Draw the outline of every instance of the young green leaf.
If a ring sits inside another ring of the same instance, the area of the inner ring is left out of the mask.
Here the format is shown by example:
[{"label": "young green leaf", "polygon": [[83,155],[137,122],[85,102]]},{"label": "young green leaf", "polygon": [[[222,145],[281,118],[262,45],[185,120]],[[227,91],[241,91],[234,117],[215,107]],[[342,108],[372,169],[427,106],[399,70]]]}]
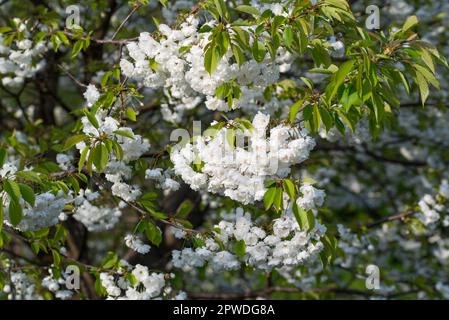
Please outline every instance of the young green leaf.
[{"label": "young green leaf", "polygon": [[404,24],[402,28],[402,31],[405,32],[407,31],[414,26],[419,23],[417,16],[413,15],[413,16],[408,17]]},{"label": "young green leaf", "polygon": [[191,200],[187,199],[185,200],[184,200],[178,208],[175,216],[178,217],[185,219],[186,219],[191,212],[193,210],[194,206]]},{"label": "young green leaf", "polygon": [[279,211],[283,209],[283,189],[281,188],[276,188],[276,192],[274,198],[273,205],[277,211]]},{"label": "young green leaf", "polygon": [[205,53],[204,66],[206,70],[209,74],[211,74],[215,71],[217,66],[220,59],[220,57],[217,48],[214,46],[210,46],[206,51]]},{"label": "young green leaf", "polygon": [[69,137],[66,141],[63,147],[62,151],[64,151],[68,150],[80,142],[84,141],[88,136],[84,134],[79,134],[81,135],[77,135]]},{"label": "young green leaf", "polygon": [[235,253],[237,257],[244,257],[246,250],[246,245],[244,241],[245,240],[238,240],[234,245],[234,253]]},{"label": "young green leaf", "polygon": [[294,199],[295,195],[295,186],[292,180],[288,179],[284,179],[286,180],[283,180],[283,184],[284,190],[289,196],[292,200]]},{"label": "young green leaf", "polygon": [[17,226],[22,220],[23,216],[22,208],[19,202],[17,202],[13,200],[11,200],[9,206],[9,215],[10,221],[13,226]]},{"label": "young green leaf", "polygon": [[264,195],[263,200],[265,207],[266,210],[269,210],[271,207],[274,201],[274,199],[276,192],[276,188],[274,187],[270,187],[266,192]]},{"label": "young green leaf", "polygon": [[101,172],[105,169],[108,163],[109,159],[109,153],[107,148],[105,144],[101,144],[94,148],[94,155],[93,162],[96,168]]},{"label": "young green leaf", "polygon": [[126,117],[130,120],[135,122],[137,119],[136,113],[134,109],[130,108],[127,108],[125,112]]},{"label": "young green leaf", "polygon": [[21,194],[19,184],[12,180],[5,180],[3,183],[3,187],[5,192],[10,196],[11,200],[16,202],[19,203],[21,196]]},{"label": "young green leaf", "polygon": [[6,163],[7,157],[7,150],[3,148],[0,148],[0,168],[4,166],[3,165]]},{"label": "young green leaf", "polygon": [[83,169],[84,163],[86,159],[88,151],[89,151],[89,147],[87,146],[82,150],[78,164],[78,173],[81,173],[82,169]]},{"label": "young green leaf", "polygon": [[328,104],[330,104],[330,102],[337,92],[340,87],[344,82],[346,78],[346,77],[352,70],[354,66],[355,62],[355,60],[349,60],[340,65],[340,66],[337,72],[333,75],[331,83],[329,84],[327,90],[326,88],[327,100]]},{"label": "young green leaf", "polygon": [[21,194],[22,194],[23,199],[33,207],[34,207],[35,203],[35,195],[33,189],[27,185],[23,184],[19,184]]},{"label": "young green leaf", "polygon": [[157,246],[161,243],[162,239],[162,233],[160,229],[155,225],[151,222],[147,222],[146,224],[145,233],[147,237],[150,242]]},{"label": "young green leaf", "polygon": [[113,132],[115,134],[135,140],[135,138],[132,132],[124,130],[117,130]]},{"label": "young green leaf", "polygon": [[289,113],[289,120],[291,124],[293,124],[295,120],[296,116],[298,113],[303,104],[304,101],[301,99],[293,104],[290,108]]},{"label": "young green leaf", "polygon": [[260,11],[256,8],[248,5],[240,5],[236,7],[235,10],[252,15],[256,17],[260,16],[261,15]]}]

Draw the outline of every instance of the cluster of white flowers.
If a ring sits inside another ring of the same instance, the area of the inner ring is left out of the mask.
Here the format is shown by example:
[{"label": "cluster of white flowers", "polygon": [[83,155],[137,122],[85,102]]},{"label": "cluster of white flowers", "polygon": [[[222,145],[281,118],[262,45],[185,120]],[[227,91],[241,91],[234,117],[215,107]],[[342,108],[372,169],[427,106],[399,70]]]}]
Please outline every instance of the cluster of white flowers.
[{"label": "cluster of white flowers", "polygon": [[141,239],[134,235],[129,234],[124,237],[126,246],[135,251],[141,254],[146,254],[150,251],[151,247],[148,245],[143,243]]},{"label": "cluster of white flowers", "polygon": [[36,285],[32,277],[23,272],[17,271],[19,272],[11,272],[10,277],[10,283],[5,285],[3,288],[3,292],[7,294],[9,300],[42,300],[42,297],[36,293]]},{"label": "cluster of white flowers", "polygon": [[344,256],[340,256],[335,260],[336,264],[340,265],[346,268],[352,267],[354,263],[356,263],[357,256],[359,256],[374,248],[370,243],[366,236],[359,236],[351,231],[350,229],[338,223],[337,229],[339,236],[338,247],[344,252]]},{"label": "cluster of white flowers", "polygon": [[445,179],[443,179],[440,185],[439,190],[439,194],[446,199],[449,199],[449,184],[447,180]]},{"label": "cluster of white flowers", "polygon": [[187,233],[182,229],[174,227],[170,227],[170,230],[173,235],[176,239],[184,239],[186,237]]},{"label": "cluster of white flowers", "polygon": [[436,289],[441,293],[444,299],[449,299],[449,285],[442,282],[438,282],[436,285]]},{"label": "cluster of white flowers", "polygon": [[325,196],[325,191],[315,188],[312,184],[306,183],[300,187],[300,191],[302,196],[298,198],[296,202],[298,206],[302,208],[307,211],[310,210],[315,210],[323,205]]},{"label": "cluster of white flowers", "polygon": [[6,162],[0,170],[0,178],[6,178],[8,177],[10,179],[14,177],[14,175],[18,170],[16,166],[11,162]]},{"label": "cluster of white flowers", "polygon": [[[132,178],[132,169],[126,164],[131,161],[139,159],[141,155],[148,151],[150,147],[148,140],[139,135],[135,135],[130,127],[119,127],[119,122],[115,119],[100,111],[95,115],[99,125],[98,129],[92,125],[87,117],[83,117],[81,120],[84,126],[82,131],[91,137],[97,138],[105,134],[109,139],[117,141],[123,151],[123,159],[119,162],[115,157],[115,155],[111,155],[110,160],[106,169],[106,179],[114,184],[111,187],[112,194],[126,201],[135,201],[141,194],[139,187],[127,184],[126,181]],[[128,132],[133,138],[114,133],[118,130]],[[81,152],[86,146],[85,142],[79,142],[76,146]]]},{"label": "cluster of white flowers", "polygon": [[440,220],[440,212],[446,211],[446,207],[442,204],[438,204],[435,198],[428,194],[426,194],[418,203],[419,207],[421,211],[418,215],[418,217],[426,226],[435,224],[436,222]]},{"label": "cluster of white flowers", "polygon": [[76,210],[73,217],[84,225],[90,232],[98,232],[112,229],[116,224],[121,216],[121,212],[120,207],[109,207],[101,206],[101,207],[93,205],[92,202],[100,197],[99,192],[93,192],[88,189],[85,190],[81,189],[78,196],[75,198],[74,203],[76,207]]},{"label": "cluster of white flowers", "polygon": [[[260,64],[253,60],[248,60],[240,66],[231,61],[232,52],[230,51],[219,63],[215,72],[210,76],[204,66],[204,47],[208,44],[210,32],[198,33],[198,20],[193,17],[188,17],[185,22],[181,24],[180,29],[172,29],[164,24],[160,24],[158,28],[161,35],[160,39],[156,40],[148,33],[141,33],[138,41],[127,45],[129,54],[133,61],[122,59],[120,64],[123,74],[132,79],[142,82],[144,86],[154,89],[163,88],[169,104],[176,108],[173,112],[169,109],[168,104],[162,105],[162,114],[165,120],[176,122],[180,121],[183,112],[194,108],[201,102],[205,100],[206,107],[211,110],[226,111],[239,108],[261,110],[268,101],[264,100],[263,93],[267,86],[276,82],[279,77],[280,65],[285,72],[288,68],[290,53],[285,49],[274,63],[268,58]],[[233,100],[231,107],[227,101],[215,97],[215,91],[221,84],[232,81],[241,89],[241,98]],[[273,112],[271,103],[268,111]]]},{"label": "cluster of white flowers", "polygon": [[[166,283],[166,275],[162,273],[150,273],[147,267],[139,264],[134,267],[131,266],[122,260],[122,263],[127,270],[131,272],[134,280],[132,285],[127,276],[119,275],[114,275],[106,273],[100,273],[100,280],[108,295],[108,299],[119,300],[143,300],[160,299],[172,292],[172,288]],[[173,275],[168,275],[168,278],[173,277]]]},{"label": "cluster of white flowers", "polygon": [[[71,201],[71,197],[67,195],[61,190],[56,193],[49,191],[35,195],[35,205],[33,207],[22,199],[19,201],[22,208],[22,221],[15,227],[22,231],[34,231],[57,224],[66,204]],[[18,170],[17,166],[11,162],[6,162],[0,169],[0,178],[5,178],[15,180],[15,174]],[[5,223],[10,224],[9,211],[9,197],[4,196],[7,191],[2,191],[0,194],[0,199],[5,197],[4,208],[4,219]]]},{"label": "cluster of white flowers", "polygon": [[173,191],[177,191],[180,187],[180,183],[171,178],[171,175],[169,170],[165,170],[164,172],[162,168],[155,168],[153,169],[147,169],[146,172],[146,179],[148,179],[153,180],[157,182],[157,187],[158,187],[168,192]]},{"label": "cluster of white flowers", "polygon": [[62,170],[66,171],[70,170],[74,168],[73,164],[73,160],[74,160],[73,156],[66,154],[57,154],[56,159],[56,161],[58,165]]},{"label": "cluster of white flowers", "polygon": [[[272,234],[268,234],[265,230],[255,225],[252,221],[249,213],[244,214],[243,208],[237,208],[235,222],[221,221],[214,229],[214,238],[204,238],[205,245],[196,249],[186,248],[181,251],[173,251],[173,266],[187,270],[203,266],[207,263],[214,271],[231,270],[236,270],[245,265],[261,270],[269,270],[286,266],[295,266],[306,265],[314,261],[323,248],[323,244],[320,240],[326,231],[326,227],[318,223],[309,232],[300,229],[299,225],[293,217],[285,215],[275,220],[272,227]],[[243,258],[231,253],[237,241],[243,241],[246,249]]]},{"label": "cluster of white flowers", "polygon": [[86,100],[89,107],[90,107],[97,102],[100,97],[100,94],[98,90],[95,85],[91,84],[90,83],[87,87],[86,91],[84,93],[84,97]]},{"label": "cluster of white flowers", "polygon": [[[71,199],[61,189],[55,194],[50,191],[36,195],[34,207],[21,199],[21,205],[23,209],[23,217],[20,223],[16,227],[22,231],[36,231],[46,227],[49,227],[55,225],[59,222],[59,217],[63,211],[65,206]],[[6,200],[5,211],[5,218],[9,219],[9,200]]]},{"label": "cluster of white flowers", "polygon": [[45,59],[36,60],[48,49],[44,41],[34,44],[33,40],[28,39],[29,35],[27,31],[27,26],[19,18],[12,19],[16,25],[18,30],[24,33],[25,38],[20,40],[14,40],[11,47],[3,45],[4,39],[0,33],[0,73],[2,80],[2,85],[10,87],[16,87],[22,85],[26,79],[32,77],[45,66]]},{"label": "cluster of white flowers", "polygon": [[[426,226],[435,224],[440,218],[440,213],[448,213],[449,211],[445,205],[438,203],[437,198],[429,194],[425,194],[418,203],[419,207],[421,211],[418,215],[418,217]],[[449,199],[449,186],[447,180],[443,180],[440,185],[439,193],[438,194],[445,199]]]},{"label": "cluster of white flowers", "polygon": [[54,294],[55,298],[62,300],[66,300],[72,298],[74,292],[70,290],[66,289],[63,288],[66,287],[66,276],[67,276],[63,271],[61,277],[57,278],[56,280],[52,272],[52,269],[49,269],[49,275],[42,279],[42,283],[41,283],[44,288],[46,288]]},{"label": "cluster of white flowers", "polygon": [[[236,131],[236,146],[232,145],[227,138],[228,132],[227,128],[220,129],[214,138],[208,137],[200,137],[192,144],[187,144],[183,147],[173,150],[171,157],[175,171],[194,190],[205,189],[209,192],[222,194],[242,203],[247,204],[262,200],[266,190],[265,183],[272,178],[285,178],[290,172],[291,166],[302,162],[308,158],[310,151],[315,147],[315,141],[307,133],[305,129],[298,132],[286,125],[279,125],[271,129],[269,138],[266,137],[270,117],[259,112],[253,119],[253,130]],[[195,171],[191,165],[196,161],[201,161],[202,166],[200,171]],[[245,138],[249,142],[245,147]],[[309,188],[303,190],[309,193]]]}]

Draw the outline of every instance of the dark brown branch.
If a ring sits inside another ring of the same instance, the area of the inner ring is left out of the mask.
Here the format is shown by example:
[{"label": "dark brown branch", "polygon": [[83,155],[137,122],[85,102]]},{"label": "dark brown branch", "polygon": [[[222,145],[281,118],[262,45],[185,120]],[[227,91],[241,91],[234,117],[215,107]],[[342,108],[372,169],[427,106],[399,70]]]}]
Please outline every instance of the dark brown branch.
[{"label": "dark brown branch", "polygon": [[413,210],[411,210],[398,214],[386,217],[377,221],[371,223],[365,226],[367,228],[372,228],[384,224],[382,223],[392,222],[390,221],[400,220],[402,221],[408,217],[415,215],[417,212]]}]

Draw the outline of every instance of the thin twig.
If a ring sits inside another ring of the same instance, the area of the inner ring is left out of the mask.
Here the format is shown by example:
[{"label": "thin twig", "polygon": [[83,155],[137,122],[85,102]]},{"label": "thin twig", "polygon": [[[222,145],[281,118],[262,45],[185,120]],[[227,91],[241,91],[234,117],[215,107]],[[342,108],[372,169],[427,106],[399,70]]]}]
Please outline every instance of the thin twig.
[{"label": "thin twig", "polygon": [[397,220],[401,220],[401,221],[408,217],[409,217],[417,213],[417,212],[413,210],[411,210],[398,214],[386,217],[377,221],[371,223],[365,226],[367,228],[372,228],[382,224],[385,223]]},{"label": "thin twig", "polygon": [[58,64],[58,67],[65,73],[79,86],[83,88],[87,88],[87,85],[86,85],[82,83],[77,79],[66,69],[60,64]]},{"label": "thin twig", "polygon": [[111,38],[113,41],[119,32],[124,26],[135,12],[140,9],[142,5],[141,4],[137,4],[130,12],[123,22],[120,25],[114,33]]}]

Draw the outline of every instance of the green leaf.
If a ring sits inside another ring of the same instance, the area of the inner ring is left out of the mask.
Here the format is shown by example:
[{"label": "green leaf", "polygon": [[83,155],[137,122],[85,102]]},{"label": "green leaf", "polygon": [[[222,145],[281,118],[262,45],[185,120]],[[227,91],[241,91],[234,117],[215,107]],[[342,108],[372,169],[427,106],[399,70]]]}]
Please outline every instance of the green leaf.
[{"label": "green leaf", "polygon": [[168,2],[168,0],[158,0],[160,4],[161,3],[163,6],[163,7],[167,8]]},{"label": "green leaf", "polygon": [[300,77],[301,80],[305,83],[308,88],[312,90],[313,88],[313,82],[309,79],[305,77]]},{"label": "green leaf", "polygon": [[178,208],[175,215],[177,217],[183,218],[183,219],[187,218],[189,214],[190,214],[194,207],[194,206],[191,200],[187,199],[188,200],[184,200]]},{"label": "green leaf", "polygon": [[78,181],[74,176],[71,176],[67,177],[67,182],[70,183],[71,186],[73,190],[77,193],[79,193],[80,189],[80,186]]},{"label": "green leaf", "polygon": [[145,233],[147,237],[150,242],[157,246],[159,246],[162,240],[162,234],[161,230],[157,226],[150,222],[147,222],[145,228]]},{"label": "green leaf", "polygon": [[330,102],[337,92],[339,88],[344,82],[346,77],[352,70],[355,63],[355,60],[350,60],[345,62],[339,67],[339,68],[337,72],[333,75],[332,80],[328,86],[329,90],[329,92],[327,88],[326,90],[327,96],[327,101],[329,105],[331,103]]},{"label": "green leaf", "polygon": [[312,211],[306,211],[295,203],[293,205],[293,212],[296,219],[301,229],[301,230],[305,230],[309,231],[314,228],[315,224],[315,218]]},{"label": "green leaf", "polygon": [[79,134],[81,135],[77,135],[69,137],[66,141],[63,147],[62,151],[64,151],[68,150],[74,146],[75,145],[85,140],[88,136],[84,134]]},{"label": "green leaf", "polygon": [[429,68],[434,74],[435,72],[435,65],[432,56],[428,51],[423,48],[421,50],[421,57],[424,62]]},{"label": "green leaf", "polygon": [[110,269],[114,267],[117,263],[118,261],[118,257],[116,253],[112,252],[108,252],[106,257],[102,260],[101,264],[104,269]]},{"label": "green leaf", "polygon": [[273,205],[277,211],[280,211],[282,208],[283,210],[283,189],[281,188],[276,188],[276,192],[274,198]]},{"label": "green leaf", "polygon": [[133,140],[135,140],[135,138],[132,132],[124,130],[117,130],[112,133],[129,138]]},{"label": "green leaf", "polygon": [[0,28],[0,33],[3,33],[1,34],[6,33],[12,31],[12,28],[7,26],[3,26],[1,27]]},{"label": "green leaf", "polygon": [[94,153],[93,162],[96,168],[101,172],[105,169],[108,163],[109,159],[109,153],[107,148],[105,144],[103,144],[103,143],[94,148]]},{"label": "green leaf", "polygon": [[98,295],[102,297],[107,296],[107,292],[105,288],[103,287],[102,282],[100,278],[100,276],[98,272],[95,272],[95,280],[96,278],[94,285],[95,291]]},{"label": "green leaf", "polygon": [[287,26],[284,31],[283,38],[284,38],[284,42],[287,47],[291,47],[294,39],[294,35],[292,30],[291,27]]},{"label": "green leaf", "polygon": [[295,102],[291,107],[289,111],[289,120],[291,124],[293,124],[295,120],[296,116],[298,113],[303,104],[303,100],[298,100],[300,101]]},{"label": "green leaf", "polygon": [[259,10],[251,6],[247,5],[240,5],[236,7],[235,10],[252,15],[256,17],[260,16],[261,14]]},{"label": "green leaf", "polygon": [[224,0],[213,0],[216,8],[221,18],[226,19],[226,20],[229,19],[229,13],[225,3]]},{"label": "green leaf", "polygon": [[66,35],[61,31],[57,31],[56,34],[56,35],[61,42],[65,44],[63,45],[69,46],[70,44],[70,42]]},{"label": "green leaf", "polygon": [[321,119],[325,126],[327,131],[331,129],[333,125],[333,118],[329,111],[323,106],[320,106],[319,111],[321,118]]},{"label": "green leaf", "polygon": [[242,51],[239,46],[235,45],[236,44],[231,44],[231,48],[233,53],[233,55],[238,65],[241,66],[244,62],[245,60],[244,55]]},{"label": "green leaf", "polygon": [[21,207],[20,203],[13,200],[11,200],[9,206],[9,215],[10,221],[13,226],[17,226],[21,221],[23,217],[22,207]]},{"label": "green leaf", "polygon": [[266,48],[264,44],[261,41],[255,40],[252,47],[252,53],[255,60],[260,63],[264,60],[266,53]]},{"label": "green leaf", "polygon": [[3,187],[5,191],[9,194],[11,200],[16,202],[18,203],[20,202],[21,194],[19,185],[14,181],[12,180],[5,180],[3,183]]},{"label": "green leaf", "polygon": [[425,78],[421,73],[417,72],[416,74],[416,78],[417,84],[419,88],[422,102],[423,107],[429,95],[429,87],[427,82]]},{"label": "green leaf", "polygon": [[[0,198],[0,238],[2,237],[1,234],[3,226],[4,220],[4,207],[3,202]],[[0,248],[2,247],[0,244]]]},{"label": "green leaf", "polygon": [[111,71],[107,71],[102,77],[100,82],[102,87],[105,87],[108,82],[109,78],[110,78],[112,73]]},{"label": "green leaf", "polygon": [[305,210],[304,210],[295,203],[293,205],[293,211],[295,218],[297,221],[301,229],[304,229],[304,227],[307,223],[307,216]]},{"label": "green leaf", "polygon": [[402,28],[402,31],[405,32],[407,31],[414,26],[419,23],[417,16],[413,15],[413,16],[408,17],[404,24]]},{"label": "green leaf", "polygon": [[210,46],[206,51],[205,53],[204,66],[206,70],[209,74],[211,74],[215,71],[217,66],[220,59],[220,57],[217,48],[214,46]]},{"label": "green leaf", "polygon": [[135,122],[137,119],[135,110],[131,108],[127,108],[125,112],[126,117],[130,120]]},{"label": "green leaf", "polygon": [[16,178],[17,177],[21,177],[20,178],[34,183],[38,183],[38,184],[42,183],[42,180],[38,173],[31,171],[19,171],[15,173]]},{"label": "green leaf", "polygon": [[34,207],[35,203],[35,195],[33,189],[27,185],[23,184],[19,184],[21,194],[22,194],[23,199],[33,207]]},{"label": "green leaf", "polygon": [[285,179],[283,182],[284,190],[289,196],[292,200],[294,199],[295,195],[295,186],[292,180],[288,179]]},{"label": "green leaf", "polygon": [[0,168],[4,166],[3,165],[6,163],[7,157],[7,150],[3,148],[0,148]]},{"label": "green leaf", "polygon": [[56,184],[65,194],[69,194],[70,190],[68,187],[65,182],[61,181],[57,181]]},{"label": "green leaf", "polygon": [[61,263],[61,257],[58,251],[57,251],[53,249],[50,251],[52,252],[53,262],[56,267],[59,267]]},{"label": "green leaf", "polygon": [[123,158],[124,154],[123,150],[121,146],[117,141],[113,140],[111,140],[112,144],[112,148],[118,160],[121,161]]},{"label": "green leaf", "polygon": [[74,45],[71,52],[71,57],[74,58],[83,48],[84,43],[83,40],[78,40]]},{"label": "green leaf", "polygon": [[310,210],[308,211],[307,212],[308,229],[308,231],[309,231],[313,229],[315,225],[315,217],[312,211]]},{"label": "green leaf", "polygon": [[86,168],[90,176],[92,176],[92,171],[93,161],[95,153],[95,148],[92,149],[91,148],[87,159],[86,166]]},{"label": "green leaf", "polygon": [[263,200],[265,207],[266,210],[269,210],[271,207],[274,201],[274,199],[276,192],[276,188],[274,187],[272,187],[268,189],[264,195]]},{"label": "green leaf", "polygon": [[309,177],[305,177],[302,179],[303,183],[311,184],[312,185],[317,183],[318,182],[314,179]]},{"label": "green leaf", "polygon": [[313,118],[312,116],[313,126],[312,131],[314,132],[318,131],[321,125],[321,117],[318,105],[316,104],[314,105],[313,106]]},{"label": "green leaf", "polygon": [[91,124],[97,129],[99,128],[99,125],[98,120],[95,115],[96,114],[94,114],[90,112],[85,112],[85,114]]},{"label": "green leaf", "polygon": [[82,150],[78,164],[78,173],[81,173],[82,169],[83,169],[84,163],[86,159],[87,154],[89,150],[89,147],[87,146]]},{"label": "green leaf", "polygon": [[235,133],[235,129],[231,128],[230,128],[226,130],[226,139],[229,145],[233,148],[235,148],[236,137]]},{"label": "green leaf", "polygon": [[237,257],[244,257],[246,250],[246,245],[244,241],[245,240],[238,240],[234,245],[234,253],[235,253]]},{"label": "green leaf", "polygon": [[157,200],[158,196],[158,194],[154,192],[149,192],[147,193],[140,198],[140,200],[145,200],[152,201]]}]

